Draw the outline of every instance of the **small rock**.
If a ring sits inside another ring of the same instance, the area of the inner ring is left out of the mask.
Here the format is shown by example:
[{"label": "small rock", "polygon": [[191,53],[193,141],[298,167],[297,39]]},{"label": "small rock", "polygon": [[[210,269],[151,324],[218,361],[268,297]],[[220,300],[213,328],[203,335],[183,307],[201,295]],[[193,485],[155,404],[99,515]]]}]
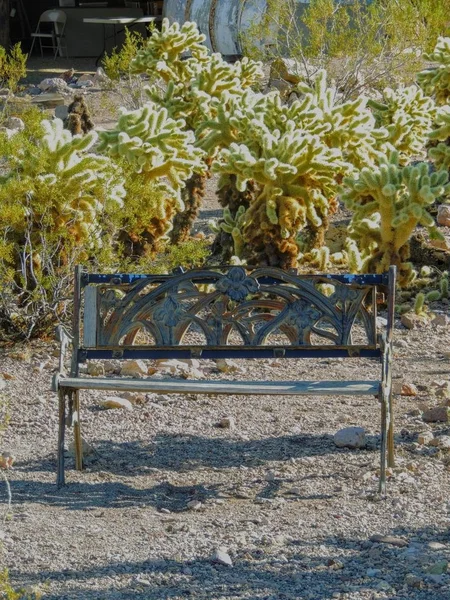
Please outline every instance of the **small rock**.
[{"label": "small rock", "polygon": [[417,396],[418,394],[418,390],[416,386],[414,384],[410,383],[404,383],[401,388],[401,392],[400,392],[402,396]]},{"label": "small rock", "polygon": [[366,444],[366,439],[365,432],[364,428],[358,427],[349,427],[339,430],[334,436],[334,442],[337,447],[358,448],[363,448]]},{"label": "small rock", "polygon": [[3,372],[1,375],[3,379],[8,381],[10,380],[14,380],[16,379],[15,376],[7,372]]},{"label": "small rock", "polygon": [[5,380],[2,378],[0,378],[0,390],[5,389],[7,385]]},{"label": "small rock", "polygon": [[225,565],[230,567],[234,565],[233,564],[232,560],[227,551],[221,548],[218,548],[214,553],[212,558],[212,562]]},{"label": "small rock", "polygon": [[401,317],[401,323],[408,329],[416,329],[424,327],[429,323],[427,317],[410,312],[407,313],[404,313]]},{"label": "small rock", "polygon": [[22,131],[25,129],[25,125],[22,119],[21,119],[17,117],[9,117],[3,122],[3,126],[11,130],[18,131]]},{"label": "small rock", "polygon": [[435,392],[435,395],[437,398],[450,399],[450,382],[447,381],[440,385],[439,385]]},{"label": "small rock", "polygon": [[444,226],[446,227],[450,227],[450,205],[444,204],[442,204],[438,207],[437,220],[438,225]]},{"label": "small rock", "polygon": [[234,372],[239,370],[239,366],[234,362],[230,360],[222,359],[217,359],[216,361],[216,365],[218,370],[224,373]]},{"label": "small rock", "polygon": [[[95,452],[94,447],[90,444],[83,438],[81,439],[82,443],[82,452],[84,457],[86,457],[94,454]],[[68,452],[73,456],[75,456],[75,443],[72,439],[68,447]]]},{"label": "small rock", "polygon": [[376,323],[377,327],[383,328],[381,327],[386,327],[388,322],[386,318],[378,316],[376,318]]},{"label": "small rock", "polygon": [[433,564],[426,569],[427,573],[431,574],[432,575],[441,575],[447,572],[448,568],[448,562],[444,560]]},{"label": "small rock", "polygon": [[106,74],[103,68],[102,67],[98,67],[96,72],[93,78],[93,83],[96,85],[105,84],[110,82],[111,81],[109,77]]},{"label": "small rock", "polygon": [[0,468],[5,469],[10,469],[13,465],[16,459],[15,456],[8,452],[3,452],[0,456]]},{"label": "small rock", "polygon": [[64,121],[67,117],[69,113],[68,112],[68,107],[65,105],[61,105],[56,107],[54,113],[55,117]]},{"label": "small rock", "polygon": [[107,409],[114,409],[116,408],[121,409],[125,409],[130,411],[133,410],[133,406],[131,402],[125,398],[110,396],[101,401],[100,400],[100,405]]},{"label": "small rock", "polygon": [[394,348],[409,348],[409,344],[406,340],[402,339],[398,339],[400,340],[395,340],[393,344],[394,346]]},{"label": "small rock", "polygon": [[41,94],[42,92],[42,90],[36,86],[35,86],[32,85],[27,88],[26,88],[24,93],[27,95],[35,96]]},{"label": "small rock", "polygon": [[200,501],[196,500],[192,500],[187,503],[187,508],[192,511],[197,511],[202,507],[202,503]]},{"label": "small rock", "polygon": [[439,436],[441,437],[437,438],[438,443],[438,447],[443,450],[450,450],[450,436]]},{"label": "small rock", "polygon": [[422,418],[424,422],[448,422],[450,413],[450,407],[442,406],[438,406],[427,410],[423,413]]},{"label": "small rock", "polygon": [[105,370],[103,364],[99,363],[94,363],[90,362],[87,366],[87,373],[91,376],[98,376],[103,375],[105,374]]},{"label": "small rock", "polygon": [[129,401],[134,405],[142,405],[147,404],[148,400],[147,396],[143,394],[132,392],[124,392],[121,397],[124,398]]},{"label": "small rock", "polygon": [[133,361],[128,361],[124,363],[120,371],[120,375],[125,376],[138,377],[143,375],[147,375],[148,368],[144,361],[140,360]]},{"label": "small rock", "polygon": [[420,445],[430,445],[431,443],[434,439],[433,433],[430,431],[426,431],[418,434],[418,438],[417,440]]},{"label": "small rock", "polygon": [[66,92],[68,87],[67,82],[60,78],[46,78],[38,84],[39,89],[45,92],[52,90],[52,92]]},{"label": "small rock", "polygon": [[233,418],[234,417],[227,417],[228,416],[221,418],[221,419],[216,425],[216,427],[224,429],[234,429],[235,427],[235,422]]},{"label": "small rock", "polygon": [[405,547],[409,545],[409,542],[401,538],[393,536],[387,535],[376,534],[370,537],[370,541],[377,543],[382,543],[389,544],[393,545],[397,547]]},{"label": "small rock", "polygon": [[424,587],[424,583],[422,579],[414,574],[410,573],[408,573],[405,577],[405,582],[407,586],[420,589]]},{"label": "small rock", "polygon": [[441,550],[445,550],[447,549],[447,545],[442,543],[436,542],[432,542],[428,543],[428,548],[432,550],[437,550],[437,551]]},{"label": "small rock", "polygon": [[450,318],[445,314],[440,314],[433,318],[431,322],[433,326],[438,327],[447,327],[450,323]]}]

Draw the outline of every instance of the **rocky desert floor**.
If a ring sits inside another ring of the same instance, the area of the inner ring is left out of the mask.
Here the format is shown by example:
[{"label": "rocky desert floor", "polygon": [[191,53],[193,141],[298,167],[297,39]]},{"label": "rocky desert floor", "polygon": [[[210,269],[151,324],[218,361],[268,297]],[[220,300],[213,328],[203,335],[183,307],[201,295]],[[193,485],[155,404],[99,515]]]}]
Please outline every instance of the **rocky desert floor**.
[{"label": "rocky desert floor", "polygon": [[[378,495],[380,408],[377,398],[259,397],[128,395],[130,410],[102,408],[106,393],[81,393],[82,433],[86,446],[86,469],[75,472],[70,435],[66,454],[67,486],[58,490],[55,484],[58,415],[56,394],[49,389],[58,364],[58,346],[51,340],[0,348],[0,412],[8,421],[0,436],[0,450],[16,457],[12,469],[0,471],[7,479],[0,479],[0,565],[8,568],[13,585],[40,592],[45,600],[177,600],[190,597],[201,600],[382,600],[450,600],[450,427],[447,407],[450,403],[450,329],[447,305],[441,305],[435,321],[413,330],[396,320],[394,338],[395,427],[396,465],[389,473],[386,497]],[[206,361],[195,367],[195,378],[264,380],[315,379],[378,379],[381,365],[364,359],[306,360],[238,361],[225,367]],[[337,448],[333,434],[351,425],[365,428],[366,444],[360,449]],[[218,214],[218,206],[210,194],[197,227]],[[90,101],[102,106],[100,93],[89,92]],[[163,370],[170,367],[149,363],[149,367]],[[185,375],[176,368],[173,376]]]}]

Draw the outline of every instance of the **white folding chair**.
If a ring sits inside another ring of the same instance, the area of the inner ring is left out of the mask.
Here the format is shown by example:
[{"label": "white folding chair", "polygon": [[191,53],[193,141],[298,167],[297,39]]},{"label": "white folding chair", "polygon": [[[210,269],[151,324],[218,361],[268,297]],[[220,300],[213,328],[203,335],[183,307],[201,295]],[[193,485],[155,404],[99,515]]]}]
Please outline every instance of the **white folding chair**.
[{"label": "white folding chair", "polygon": [[[56,59],[57,55],[63,56],[63,46],[62,42],[65,38],[64,35],[67,17],[64,11],[56,9],[44,11],[41,15],[35,32],[31,34],[33,39],[30,51],[31,56],[37,38],[40,44],[41,56],[43,56],[43,48],[51,48],[54,52],[54,58]],[[47,40],[51,41],[51,45],[44,45],[42,40]],[[51,24],[50,28],[46,27],[42,28],[42,24]],[[68,57],[67,46],[65,44],[66,57]]]}]

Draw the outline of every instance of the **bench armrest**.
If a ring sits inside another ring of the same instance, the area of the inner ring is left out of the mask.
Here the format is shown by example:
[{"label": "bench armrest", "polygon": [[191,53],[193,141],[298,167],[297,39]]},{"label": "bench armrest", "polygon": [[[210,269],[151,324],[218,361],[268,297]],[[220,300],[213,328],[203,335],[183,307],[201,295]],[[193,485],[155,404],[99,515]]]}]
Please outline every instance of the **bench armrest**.
[{"label": "bench armrest", "polygon": [[65,376],[65,369],[64,364],[66,353],[68,347],[72,342],[73,338],[61,324],[56,327],[56,338],[60,343],[59,367],[58,371],[59,375]]}]

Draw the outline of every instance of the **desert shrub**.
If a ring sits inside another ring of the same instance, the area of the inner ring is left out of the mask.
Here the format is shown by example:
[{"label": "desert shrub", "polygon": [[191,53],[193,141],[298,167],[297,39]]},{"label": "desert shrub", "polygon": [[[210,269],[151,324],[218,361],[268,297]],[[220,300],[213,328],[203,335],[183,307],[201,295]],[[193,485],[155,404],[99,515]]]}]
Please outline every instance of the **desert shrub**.
[{"label": "desert shrub", "polygon": [[27,55],[22,52],[20,44],[18,43],[13,46],[9,52],[2,46],[0,46],[0,87],[6,87],[14,92],[17,88],[20,79],[26,76],[26,67]]},{"label": "desert shrub", "polygon": [[338,3],[334,0],[312,0],[307,6],[294,0],[268,0],[266,11],[258,16],[242,40],[246,53],[254,57],[264,57],[270,60],[283,56],[287,56],[297,61],[301,75],[308,81],[320,69],[325,68],[336,81],[338,89],[347,97],[351,97],[371,88],[382,89],[400,82],[407,84],[413,83],[417,70],[423,66],[422,52],[431,51],[437,37],[444,34],[448,20],[448,0],[379,0],[369,3],[365,0],[354,0]]},{"label": "desert shrub", "polygon": [[136,56],[143,46],[145,41],[142,35],[138,32],[125,28],[125,40],[118,50],[116,46],[110,54],[105,55],[101,62],[107,76],[114,81],[119,81],[124,77],[128,77],[130,73],[130,68],[132,63]]},{"label": "desert shrub", "polygon": [[120,172],[107,158],[90,152],[98,134],[91,132],[84,137],[74,137],[64,128],[60,119],[52,122],[43,120],[9,138],[0,134],[1,177],[0,184],[0,321],[4,336],[27,337],[44,331],[58,318],[62,317],[67,309],[67,293],[72,277],[72,268],[75,263],[93,260],[105,260],[112,247],[107,238],[113,233],[108,229],[110,221],[108,215],[123,202],[124,192]]}]

